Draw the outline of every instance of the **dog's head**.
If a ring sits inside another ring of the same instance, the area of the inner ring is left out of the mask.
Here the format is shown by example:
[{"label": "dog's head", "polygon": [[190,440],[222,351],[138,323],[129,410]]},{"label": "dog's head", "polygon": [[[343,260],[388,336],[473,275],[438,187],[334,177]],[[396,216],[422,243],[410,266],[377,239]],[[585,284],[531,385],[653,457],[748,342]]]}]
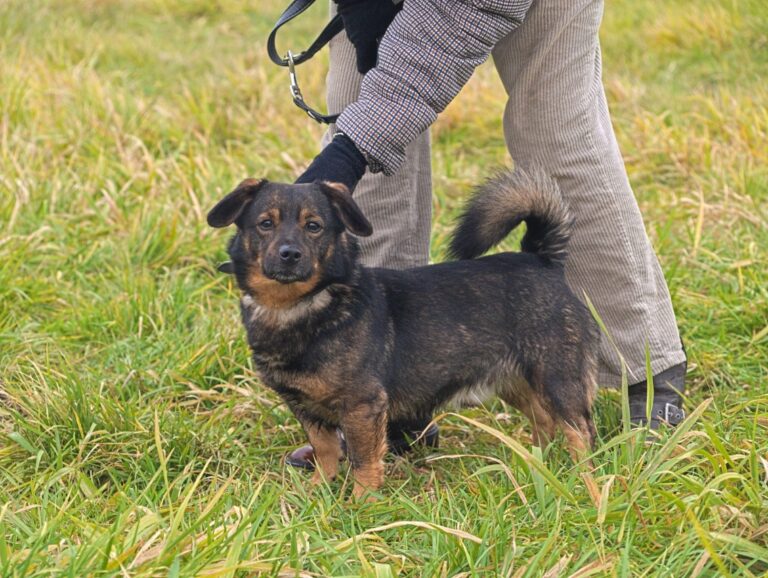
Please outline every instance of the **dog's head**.
[{"label": "dog's head", "polygon": [[315,292],[321,285],[340,280],[349,274],[356,255],[356,244],[346,235],[369,236],[372,232],[371,226],[344,185],[329,183],[297,184],[293,185],[271,183],[265,180],[247,179],[225,197],[208,213],[207,220],[212,227],[225,227],[235,223],[238,231],[231,241],[228,250],[232,262],[220,267],[222,271],[235,274],[241,288],[267,306],[288,307],[306,295]]}]

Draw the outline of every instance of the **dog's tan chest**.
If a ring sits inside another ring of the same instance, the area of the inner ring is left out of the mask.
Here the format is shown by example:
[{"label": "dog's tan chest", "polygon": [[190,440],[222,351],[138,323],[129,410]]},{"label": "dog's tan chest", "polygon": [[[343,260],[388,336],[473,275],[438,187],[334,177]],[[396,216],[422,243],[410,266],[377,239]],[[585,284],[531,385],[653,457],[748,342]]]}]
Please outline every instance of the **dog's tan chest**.
[{"label": "dog's tan chest", "polygon": [[246,314],[246,322],[250,324],[261,324],[276,328],[284,328],[294,324],[304,319],[311,314],[320,311],[329,305],[332,298],[326,289],[309,298],[302,300],[287,308],[270,307],[257,301],[253,296],[246,294],[242,296],[241,303]]}]

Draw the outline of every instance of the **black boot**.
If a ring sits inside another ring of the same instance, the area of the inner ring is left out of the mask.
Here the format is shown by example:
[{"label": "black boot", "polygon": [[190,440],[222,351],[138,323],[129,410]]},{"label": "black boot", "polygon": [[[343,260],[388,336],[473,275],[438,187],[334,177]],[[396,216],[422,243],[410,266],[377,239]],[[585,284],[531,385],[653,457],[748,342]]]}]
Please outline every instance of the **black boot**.
[{"label": "black boot", "polygon": [[[663,422],[670,426],[675,426],[684,420],[686,415],[682,407],[682,400],[681,396],[685,391],[685,378],[687,362],[683,362],[661,372],[653,377],[653,401],[650,419],[650,428],[656,431]],[[636,426],[642,426],[648,424],[648,418],[646,414],[647,394],[647,380],[629,386],[629,402],[631,423]]]}]

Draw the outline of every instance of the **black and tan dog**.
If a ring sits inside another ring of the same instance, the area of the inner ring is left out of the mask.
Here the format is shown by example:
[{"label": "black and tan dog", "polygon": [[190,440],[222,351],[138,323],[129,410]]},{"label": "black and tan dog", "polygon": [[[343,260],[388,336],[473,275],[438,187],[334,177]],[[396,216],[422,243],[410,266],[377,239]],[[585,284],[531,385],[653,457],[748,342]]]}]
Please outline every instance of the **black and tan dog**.
[{"label": "black and tan dog", "polygon": [[[500,174],[477,190],[460,219],[450,250],[458,261],[401,271],[361,267],[355,236],[370,236],[372,228],[344,186],[327,183],[291,185],[246,179],[210,211],[207,222],[214,228],[237,224],[237,232],[229,246],[229,272],[233,272],[242,291],[241,311],[253,357],[263,381],[283,398],[303,426],[315,451],[318,468],[312,481],[335,477],[342,453],[336,428],[342,429],[355,479],[354,496],[383,484],[387,420],[426,421],[437,407],[449,402],[476,403],[496,394],[529,417],[537,444],[547,443],[560,428],[573,455],[581,457],[596,438],[591,412],[595,392],[597,331],[589,312],[566,285],[563,266],[571,218],[554,183],[542,175],[518,172]],[[528,225],[520,253],[504,253],[477,258],[500,241],[523,220]]]}]

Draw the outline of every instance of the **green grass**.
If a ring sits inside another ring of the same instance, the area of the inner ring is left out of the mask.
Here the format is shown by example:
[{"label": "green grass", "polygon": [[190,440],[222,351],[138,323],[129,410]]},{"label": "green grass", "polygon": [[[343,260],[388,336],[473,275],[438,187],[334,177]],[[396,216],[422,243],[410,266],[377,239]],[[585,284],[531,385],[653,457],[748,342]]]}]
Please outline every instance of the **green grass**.
[{"label": "green grass", "polygon": [[[392,461],[378,503],[350,504],[348,479],[306,494],[307,475],[284,467],[282,457],[305,437],[287,409],[260,384],[251,367],[230,279],[215,272],[229,234],[207,229],[203,214],[245,175],[288,181],[316,152],[321,129],[296,110],[288,99],[286,73],[268,64],[263,42],[279,8],[262,2],[191,0],[9,0],[0,5],[0,516],[0,576],[681,576],[762,575],[768,572],[768,217],[768,14],[761,0],[609,1],[603,28],[605,80],[619,142],[651,236],[666,272],[691,360],[689,422],[654,446],[644,447],[642,432],[622,433],[620,396],[607,391],[598,398],[599,448],[594,458],[603,496],[595,507],[560,443],[533,455],[525,420],[501,404],[441,418],[442,449]],[[435,220],[433,258],[441,260],[452,219],[463,196],[490,168],[507,161],[500,125],[504,96],[490,66],[485,66],[434,127]],[[310,103],[321,105],[326,54],[299,69],[303,88]],[[327,15],[319,5],[285,35],[281,43],[302,46]]]}]

